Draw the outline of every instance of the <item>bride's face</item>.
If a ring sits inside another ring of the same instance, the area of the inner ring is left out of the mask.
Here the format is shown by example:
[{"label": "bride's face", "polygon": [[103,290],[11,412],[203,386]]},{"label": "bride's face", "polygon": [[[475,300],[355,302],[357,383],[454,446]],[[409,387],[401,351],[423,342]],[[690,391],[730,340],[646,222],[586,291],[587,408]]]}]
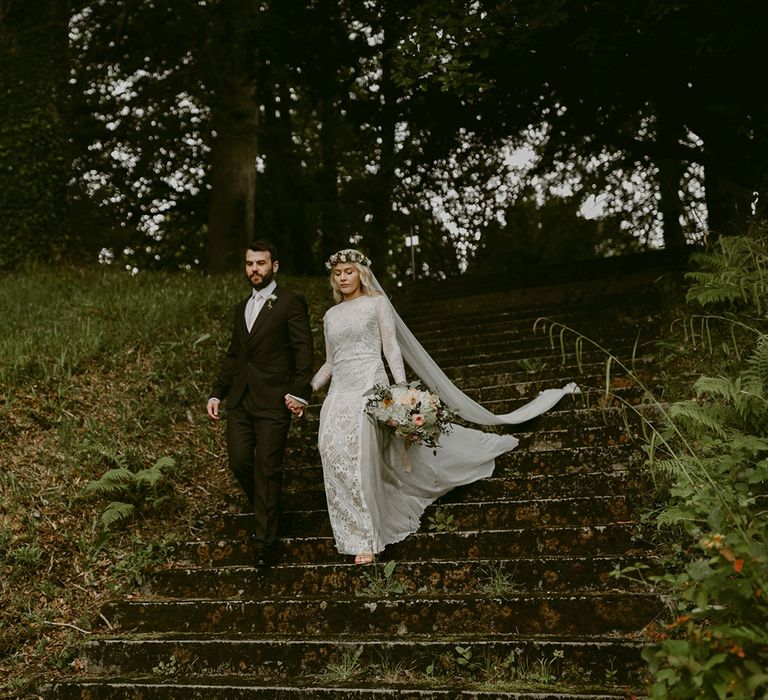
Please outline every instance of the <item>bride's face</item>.
[{"label": "bride's face", "polygon": [[362,295],[362,290],[360,276],[359,272],[355,266],[342,263],[334,265],[333,274],[334,283],[344,299],[350,299]]}]

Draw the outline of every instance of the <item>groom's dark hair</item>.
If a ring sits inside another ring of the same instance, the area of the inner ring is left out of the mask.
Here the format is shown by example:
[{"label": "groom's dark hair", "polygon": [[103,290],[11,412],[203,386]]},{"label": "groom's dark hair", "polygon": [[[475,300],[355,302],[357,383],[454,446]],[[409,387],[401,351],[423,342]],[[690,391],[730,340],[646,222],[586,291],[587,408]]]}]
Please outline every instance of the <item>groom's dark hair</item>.
[{"label": "groom's dark hair", "polygon": [[264,251],[269,252],[272,262],[279,261],[277,247],[272,243],[268,241],[258,239],[260,240],[255,240],[249,243],[246,250],[257,251]]}]

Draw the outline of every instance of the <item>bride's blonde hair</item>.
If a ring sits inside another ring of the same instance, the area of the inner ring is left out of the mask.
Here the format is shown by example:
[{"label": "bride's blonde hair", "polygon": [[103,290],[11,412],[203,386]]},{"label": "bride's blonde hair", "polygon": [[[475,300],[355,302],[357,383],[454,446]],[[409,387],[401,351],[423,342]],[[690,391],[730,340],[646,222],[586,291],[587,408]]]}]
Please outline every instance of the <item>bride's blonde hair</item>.
[{"label": "bride's blonde hair", "polygon": [[333,254],[326,263],[326,267],[330,272],[330,285],[333,292],[333,296],[335,303],[339,303],[344,299],[335,282],[334,271],[334,267],[339,264],[349,265],[355,268],[359,274],[361,286],[361,290],[364,295],[372,296],[381,295],[373,286],[373,277],[370,268],[370,260],[360,251],[353,249],[345,249]]}]

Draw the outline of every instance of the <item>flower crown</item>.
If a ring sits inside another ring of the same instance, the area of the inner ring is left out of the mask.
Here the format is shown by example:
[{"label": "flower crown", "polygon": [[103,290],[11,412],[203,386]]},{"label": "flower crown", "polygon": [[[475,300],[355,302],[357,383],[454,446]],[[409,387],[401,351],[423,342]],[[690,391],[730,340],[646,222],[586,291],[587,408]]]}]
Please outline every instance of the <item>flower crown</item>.
[{"label": "flower crown", "polygon": [[336,264],[343,263],[355,263],[370,267],[371,265],[371,260],[358,251],[351,249],[345,249],[331,255],[325,265],[328,270],[331,270]]}]

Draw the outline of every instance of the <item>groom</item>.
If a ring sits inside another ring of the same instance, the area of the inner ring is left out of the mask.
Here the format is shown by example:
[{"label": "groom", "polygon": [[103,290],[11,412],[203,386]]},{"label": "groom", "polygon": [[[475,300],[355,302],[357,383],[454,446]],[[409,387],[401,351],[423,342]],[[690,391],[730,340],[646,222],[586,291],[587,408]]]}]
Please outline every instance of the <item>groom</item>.
[{"label": "groom", "polygon": [[207,404],[207,414],[213,420],[220,420],[220,402],[226,400],[228,408],[227,425],[228,464],[252,505],[254,516],[251,536],[256,566],[270,566],[274,560],[274,543],[277,536],[281,486],[283,454],[292,414],[299,414],[310,398],[313,354],[311,333],[306,301],[296,293],[277,285],[274,276],[279,267],[278,254],[274,245],[266,241],[251,242],[245,254],[245,271],[253,293],[236,305],[231,340]]}]

